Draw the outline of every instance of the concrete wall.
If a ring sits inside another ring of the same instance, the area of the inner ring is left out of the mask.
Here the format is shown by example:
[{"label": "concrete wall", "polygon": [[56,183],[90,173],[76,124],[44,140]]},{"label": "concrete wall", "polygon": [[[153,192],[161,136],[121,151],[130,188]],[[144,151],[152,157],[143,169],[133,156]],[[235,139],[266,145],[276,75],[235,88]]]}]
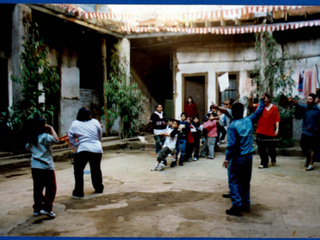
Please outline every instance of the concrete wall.
[{"label": "concrete wall", "polygon": [[236,44],[231,42],[225,42],[223,43],[209,44],[201,47],[183,46],[176,49],[176,60],[175,64],[176,68],[175,83],[175,94],[174,98],[175,104],[175,117],[177,118],[181,113],[183,109],[183,75],[190,75],[199,73],[208,75],[207,84],[207,91],[208,95],[207,102],[207,106],[210,106],[211,102],[217,102],[216,88],[217,88],[216,82],[218,73],[229,72],[239,72],[239,79],[247,77],[248,71],[253,69],[256,57],[253,44],[247,43]]},{"label": "concrete wall", "polygon": [[61,91],[60,108],[59,136],[65,135],[69,128],[73,120],[75,120],[77,115],[78,110],[81,108],[80,93],[80,72],[76,65],[78,57],[75,52],[71,52],[65,47],[63,53],[61,57],[62,58],[61,69],[61,86],[60,93]]},{"label": "concrete wall", "polygon": [[[16,77],[20,77],[21,69],[20,55],[23,49],[22,45],[24,44],[27,39],[28,34],[28,30],[26,24],[25,26],[22,19],[31,17],[31,10],[25,5],[21,5],[17,4],[14,8],[12,15],[12,45],[11,62],[10,66],[13,68],[8,70]],[[21,91],[22,87],[19,83],[13,82],[11,84],[12,90],[12,94],[9,101],[14,104],[21,100]]]}]

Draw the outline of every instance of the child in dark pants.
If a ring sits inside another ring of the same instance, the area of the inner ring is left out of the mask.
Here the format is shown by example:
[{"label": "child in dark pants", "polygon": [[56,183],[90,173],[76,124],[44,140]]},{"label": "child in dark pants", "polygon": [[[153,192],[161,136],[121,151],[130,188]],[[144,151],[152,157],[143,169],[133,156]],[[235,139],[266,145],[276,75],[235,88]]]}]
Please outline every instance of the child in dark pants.
[{"label": "child in dark pants", "polygon": [[175,149],[178,136],[178,129],[177,131],[178,125],[178,121],[176,120],[172,120],[172,124],[171,128],[168,128],[166,133],[164,134],[166,138],[163,148],[162,148],[157,157],[157,162],[154,168],[150,170],[155,171],[160,171],[164,169],[166,165],[165,161],[166,157],[170,154],[173,154]]},{"label": "child in dark pants", "polygon": [[197,132],[193,132],[194,144],[194,151],[193,160],[196,161],[199,159],[200,142],[201,134],[201,133],[203,129],[203,125],[199,122],[199,118],[195,116],[193,119],[193,126],[195,127],[196,131]]},{"label": "child in dark pants", "polygon": [[[55,198],[56,192],[56,184],[54,168],[54,164],[52,156],[51,147],[54,143],[60,141],[56,133],[53,128],[45,123],[45,119],[41,118],[36,118],[30,121],[30,125],[28,129],[30,132],[27,140],[26,149],[32,151],[31,162],[32,174],[34,189],[34,203],[33,207],[34,211],[33,216],[47,215],[51,218],[55,218],[56,214],[52,211],[53,203]],[[45,195],[43,195],[43,191],[45,188]]]}]

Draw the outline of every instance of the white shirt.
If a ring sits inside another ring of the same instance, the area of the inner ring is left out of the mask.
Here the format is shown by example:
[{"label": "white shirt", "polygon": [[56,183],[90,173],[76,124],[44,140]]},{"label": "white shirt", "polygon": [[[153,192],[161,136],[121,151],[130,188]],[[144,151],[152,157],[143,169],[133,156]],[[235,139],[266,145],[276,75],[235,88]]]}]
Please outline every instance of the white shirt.
[{"label": "white shirt", "polygon": [[[166,139],[164,143],[163,147],[167,147],[166,146],[171,150],[175,149],[177,140],[178,139],[178,135],[177,133],[174,137],[174,138],[169,137],[171,136],[167,137],[166,138]],[[168,129],[167,129],[166,133],[169,134],[175,129],[170,128]]]},{"label": "white shirt", "polygon": [[[96,153],[101,153],[103,152],[101,142],[102,136],[102,132],[101,125],[98,120],[94,119],[91,119],[91,120],[83,122],[84,121],[79,121],[77,120],[73,121],[68,132],[68,137],[70,142],[72,146],[77,146],[77,152],[86,151]],[[76,143],[75,139],[76,137],[77,141]]]}]

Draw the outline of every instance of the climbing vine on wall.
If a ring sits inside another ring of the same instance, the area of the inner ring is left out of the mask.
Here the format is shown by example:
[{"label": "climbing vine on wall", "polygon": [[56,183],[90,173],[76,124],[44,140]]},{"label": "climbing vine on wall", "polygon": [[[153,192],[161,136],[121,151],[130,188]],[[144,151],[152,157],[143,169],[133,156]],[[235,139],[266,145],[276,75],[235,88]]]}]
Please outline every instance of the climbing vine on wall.
[{"label": "climbing vine on wall", "polygon": [[28,28],[28,34],[26,43],[23,46],[23,50],[20,56],[21,64],[21,73],[19,77],[11,75],[11,79],[15,82],[20,83],[22,86],[21,92],[22,100],[11,107],[8,112],[3,114],[7,117],[8,124],[17,125],[25,123],[29,119],[36,117],[42,116],[49,119],[52,114],[53,116],[54,106],[45,101],[43,102],[39,101],[40,96],[44,96],[45,99],[49,98],[58,93],[59,89],[59,82],[60,78],[56,68],[52,67],[48,59],[49,52],[49,48],[45,45],[44,41],[39,32],[38,24],[31,20],[25,20]]},{"label": "climbing vine on wall", "polygon": [[[126,59],[120,57],[119,50],[119,46],[117,43],[112,51],[111,62],[111,71],[107,83],[104,84],[104,93],[107,99],[108,103],[108,107],[106,110],[108,121],[109,128],[114,124],[115,120],[119,118],[119,128],[119,134],[121,138],[126,138],[131,137],[139,131],[141,126],[146,123],[142,119],[142,115],[145,111],[143,104],[146,100],[146,96],[143,96],[136,83],[130,84],[127,83],[126,63]],[[105,111],[104,107],[102,111]]]}]

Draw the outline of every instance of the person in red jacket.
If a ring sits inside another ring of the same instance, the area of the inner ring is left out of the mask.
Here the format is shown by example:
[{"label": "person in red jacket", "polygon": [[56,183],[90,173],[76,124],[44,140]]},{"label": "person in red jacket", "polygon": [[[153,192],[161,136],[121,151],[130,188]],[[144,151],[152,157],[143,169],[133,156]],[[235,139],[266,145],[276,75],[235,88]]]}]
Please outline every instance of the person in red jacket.
[{"label": "person in red jacket", "polygon": [[191,117],[198,116],[198,112],[196,104],[193,100],[194,99],[190,96],[189,96],[186,103],[185,102],[184,111],[187,115],[187,116]]},{"label": "person in red jacket", "polygon": [[[265,106],[262,115],[257,123],[257,131],[256,129],[257,138],[258,152],[261,159],[261,162],[259,167],[260,169],[268,167],[269,159],[270,155],[272,165],[276,165],[276,160],[277,154],[276,149],[278,138],[280,118],[279,114],[278,109],[275,105],[271,103],[271,98],[269,94],[265,94],[264,102]],[[251,107],[257,108],[258,104],[252,105],[252,98],[249,98],[249,103]]]}]

